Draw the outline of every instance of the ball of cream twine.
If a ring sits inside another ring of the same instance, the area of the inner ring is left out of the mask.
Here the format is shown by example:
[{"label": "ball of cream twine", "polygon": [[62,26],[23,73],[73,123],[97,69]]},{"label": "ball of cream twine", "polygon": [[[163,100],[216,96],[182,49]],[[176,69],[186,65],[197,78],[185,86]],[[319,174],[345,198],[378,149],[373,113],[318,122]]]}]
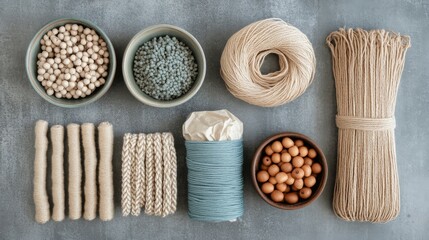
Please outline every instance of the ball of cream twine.
[{"label": "ball of cream twine", "polygon": [[[280,19],[265,19],[251,24],[245,27],[236,33],[228,40],[221,57],[221,75],[225,82],[229,91],[236,97],[251,104],[266,107],[272,107],[281,105],[289,102],[295,99],[301,95],[313,81],[316,64],[315,54],[311,43],[306,36],[298,29],[292,26]],[[278,55],[280,70],[266,74],[262,74],[260,70],[265,58],[268,54],[274,54]]]}]

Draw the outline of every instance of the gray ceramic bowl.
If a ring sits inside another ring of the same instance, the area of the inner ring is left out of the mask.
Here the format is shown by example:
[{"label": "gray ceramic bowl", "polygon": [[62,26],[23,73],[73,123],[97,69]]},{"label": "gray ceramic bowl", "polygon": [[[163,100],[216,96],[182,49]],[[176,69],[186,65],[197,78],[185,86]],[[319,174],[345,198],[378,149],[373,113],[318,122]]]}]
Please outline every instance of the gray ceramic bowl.
[{"label": "gray ceramic bowl", "polygon": [[[27,74],[31,84],[37,93],[47,101],[53,104],[61,107],[70,108],[79,107],[94,102],[103,96],[108,90],[113,82],[116,68],[116,61],[115,52],[112,44],[106,34],[98,27],[89,21],[76,19],[59,19],[49,23],[39,30],[32,40],[27,50],[26,59],[25,61]],[[98,88],[90,95],[84,98],[74,99],[61,99],[48,95],[43,87],[37,79],[37,54],[41,52],[40,45],[40,41],[45,33],[54,28],[68,23],[76,23],[90,28],[94,30],[103,38],[107,45],[110,57],[109,58],[109,67],[108,72],[109,72],[104,85]]]},{"label": "gray ceramic bowl", "polygon": [[[205,77],[206,69],[206,59],[202,48],[197,40],[188,32],[178,27],[165,24],[160,24],[149,27],[141,31],[134,36],[128,44],[124,54],[122,70],[125,83],[127,87],[134,97],[143,103],[151,106],[164,108],[177,106],[191,99],[198,91],[202,85]],[[187,45],[192,51],[198,65],[198,74],[194,84],[190,90],[187,93],[176,99],[168,101],[157,100],[146,94],[141,90],[134,79],[133,70],[134,59],[137,49],[146,42],[152,39],[152,38],[166,35],[173,36],[175,37]]]}]

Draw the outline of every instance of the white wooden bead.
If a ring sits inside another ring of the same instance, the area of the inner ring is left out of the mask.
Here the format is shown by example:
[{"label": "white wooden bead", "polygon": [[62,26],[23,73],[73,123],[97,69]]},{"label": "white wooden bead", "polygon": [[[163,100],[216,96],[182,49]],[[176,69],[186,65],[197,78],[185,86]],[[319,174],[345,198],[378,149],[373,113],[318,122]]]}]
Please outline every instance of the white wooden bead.
[{"label": "white wooden bead", "polygon": [[89,68],[92,70],[97,70],[98,66],[95,64],[90,64]]},{"label": "white wooden bead", "polygon": [[95,87],[94,83],[90,83],[88,86],[89,89],[93,90]]},{"label": "white wooden bead", "polygon": [[46,62],[43,64],[43,68],[46,70],[50,68],[50,64]]},{"label": "white wooden bead", "polygon": [[38,81],[40,82],[44,80],[44,79],[43,75],[38,75],[37,78]]},{"label": "white wooden bead", "polygon": [[88,89],[85,85],[84,87],[82,87],[81,91],[85,93]]},{"label": "white wooden bead", "polygon": [[83,80],[83,84],[87,85],[90,84],[90,79],[87,79],[87,78]]},{"label": "white wooden bead", "polygon": [[56,92],[58,93],[55,93],[55,97],[60,98],[62,98],[62,94],[60,92]]},{"label": "white wooden bead", "polygon": [[53,95],[54,91],[52,88],[50,88],[46,91],[49,96]]},{"label": "white wooden bead", "polygon": [[66,24],[65,27],[66,30],[69,31],[70,31],[71,28],[71,24]]}]

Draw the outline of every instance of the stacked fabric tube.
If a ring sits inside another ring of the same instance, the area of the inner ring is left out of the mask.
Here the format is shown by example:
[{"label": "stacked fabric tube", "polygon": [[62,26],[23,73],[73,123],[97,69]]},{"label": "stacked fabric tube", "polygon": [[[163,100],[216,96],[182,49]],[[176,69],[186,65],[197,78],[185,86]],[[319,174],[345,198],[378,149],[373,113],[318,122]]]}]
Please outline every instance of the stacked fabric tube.
[{"label": "stacked fabric tube", "polygon": [[122,196],[121,203],[123,216],[133,215],[138,216],[141,212],[141,208],[144,208],[146,214],[164,217],[176,211],[176,198],[177,194],[176,173],[177,169],[176,160],[176,152],[174,146],[174,139],[171,133],[135,134],[128,133],[124,135],[122,153]]},{"label": "stacked fabric tube", "polygon": [[[98,127],[98,145],[99,153],[97,157],[95,134],[95,126],[91,123],[85,123],[80,125],[72,123],[67,126],[68,162],[68,194],[69,218],[75,220],[82,217],[82,208],[84,219],[89,220],[95,219],[97,215],[97,206],[99,210],[99,216],[101,220],[106,221],[111,220],[114,215],[112,159],[113,155],[113,126],[107,122],[103,122]],[[35,126],[35,145],[34,178],[33,183],[34,187],[35,219],[38,223],[45,223],[50,220],[51,216],[48,198],[46,182],[48,160],[47,153],[49,144],[48,133],[48,122],[39,119]],[[64,153],[65,137],[63,125],[55,125],[50,128],[50,138],[52,146],[51,164],[52,196],[52,219],[55,221],[62,221],[65,217]],[[82,191],[81,186],[83,173],[85,177],[84,186],[84,206],[82,207]],[[82,141],[84,155],[83,153],[84,162],[83,166],[80,146]],[[97,166],[98,168],[98,182],[97,179]]]},{"label": "stacked fabric tube", "polygon": [[186,158],[188,170],[188,215],[193,219],[203,221],[212,221],[216,222],[225,221],[234,221],[243,215],[244,210],[243,197],[243,179],[242,175],[243,153],[243,145],[242,141],[243,125],[241,121],[232,114],[226,110],[218,110],[220,111],[200,112],[195,112],[191,114],[183,126],[183,135],[186,140]]}]

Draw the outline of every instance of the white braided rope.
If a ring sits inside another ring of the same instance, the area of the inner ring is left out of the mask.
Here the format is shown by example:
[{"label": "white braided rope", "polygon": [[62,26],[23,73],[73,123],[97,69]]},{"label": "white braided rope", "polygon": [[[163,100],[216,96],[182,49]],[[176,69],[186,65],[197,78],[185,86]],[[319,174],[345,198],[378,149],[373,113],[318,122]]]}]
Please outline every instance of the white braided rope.
[{"label": "white braided rope", "polygon": [[137,154],[138,166],[136,167],[140,168],[140,174],[139,178],[140,182],[140,207],[144,207],[145,205],[145,193],[146,189],[145,162],[146,140],[146,135],[143,133],[139,133],[138,136],[137,144],[136,149]]},{"label": "white braided rope", "polygon": [[171,133],[162,133],[162,145],[164,170],[163,177],[163,203],[162,216],[164,217],[168,215],[173,213],[172,210],[172,188],[173,188],[175,184],[171,181],[171,165],[172,153],[173,155],[172,149],[174,146],[172,142],[172,137]]},{"label": "white braided rope", "polygon": [[132,155],[130,147],[131,134],[127,133],[128,134],[125,134],[123,139],[122,158],[122,191],[121,200],[122,212],[123,216],[127,216],[130,214],[131,208],[131,167]]},{"label": "white braided rope", "polygon": [[162,215],[163,193],[163,155],[162,148],[161,133],[155,133],[154,136],[154,147],[155,169],[155,197],[154,212],[156,216],[160,216]]},{"label": "white braided rope", "polygon": [[140,168],[138,167],[137,148],[137,141],[138,135],[136,134],[132,134],[131,137],[130,141],[131,161],[131,215],[135,216],[139,216],[140,214]]},{"label": "white braided rope", "polygon": [[174,138],[172,134],[168,133],[169,144],[168,144],[170,152],[169,156],[170,174],[170,183],[166,183],[171,185],[171,189],[170,210],[170,214],[172,214],[176,212],[177,204],[177,159],[176,150],[174,146]]},{"label": "white braided rope", "polygon": [[149,215],[153,215],[154,213],[154,186],[155,180],[154,167],[155,169],[154,163],[153,142],[153,134],[147,134],[146,137],[146,159],[145,163],[146,183],[146,189],[145,198],[146,196],[145,205],[145,213]]}]

